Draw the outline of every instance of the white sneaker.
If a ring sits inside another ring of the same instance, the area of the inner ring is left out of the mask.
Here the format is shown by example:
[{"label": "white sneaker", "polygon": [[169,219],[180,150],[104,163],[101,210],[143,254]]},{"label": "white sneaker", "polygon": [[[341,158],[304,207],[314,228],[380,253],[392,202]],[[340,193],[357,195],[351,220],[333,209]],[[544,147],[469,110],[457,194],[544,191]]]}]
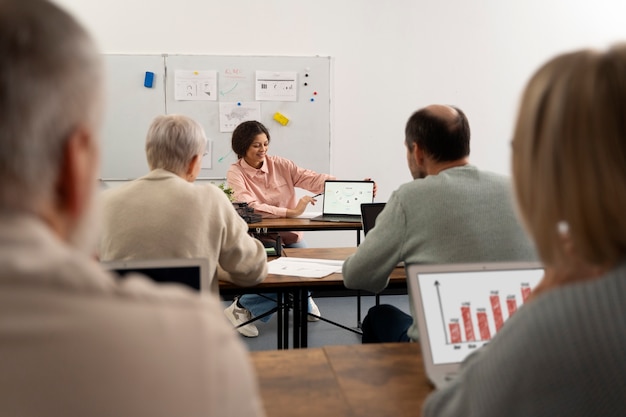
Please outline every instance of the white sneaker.
[{"label": "white sneaker", "polygon": [[[317,316],[321,316],[320,310],[319,309],[317,305],[314,301],[312,297],[309,297],[309,310],[308,312],[313,314]],[[307,315],[307,321],[311,322],[315,322],[321,320],[317,317],[311,316],[312,315]]]},{"label": "white sneaker", "polygon": [[250,337],[251,338],[256,337],[260,334],[258,330],[254,324],[250,323],[244,326],[238,327],[237,326],[250,320],[252,317],[251,313],[246,309],[237,305],[239,299],[235,299],[231,305],[224,310],[225,315],[233,325],[239,333],[246,337]]}]

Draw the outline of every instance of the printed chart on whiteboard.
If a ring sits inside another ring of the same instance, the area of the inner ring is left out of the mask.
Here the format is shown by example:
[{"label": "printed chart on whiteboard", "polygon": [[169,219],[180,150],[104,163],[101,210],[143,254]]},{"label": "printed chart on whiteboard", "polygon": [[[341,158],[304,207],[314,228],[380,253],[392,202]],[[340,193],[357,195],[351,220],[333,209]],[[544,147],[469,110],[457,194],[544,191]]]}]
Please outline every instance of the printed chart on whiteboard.
[{"label": "printed chart on whiteboard", "polygon": [[512,316],[526,300],[532,290],[539,282],[543,275],[543,269],[531,269],[531,270],[485,271],[454,273],[422,274],[419,278],[419,284],[424,306],[426,320],[434,363],[448,363],[460,361],[469,353],[487,343],[500,329],[508,318]]}]

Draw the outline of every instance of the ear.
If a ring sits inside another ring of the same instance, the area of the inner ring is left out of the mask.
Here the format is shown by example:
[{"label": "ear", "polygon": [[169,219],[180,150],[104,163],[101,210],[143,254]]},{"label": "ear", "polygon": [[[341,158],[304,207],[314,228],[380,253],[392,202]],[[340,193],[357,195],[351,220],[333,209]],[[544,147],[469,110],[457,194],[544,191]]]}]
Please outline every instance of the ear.
[{"label": "ear", "polygon": [[185,173],[185,179],[190,182],[196,181],[195,180],[200,170],[201,166],[202,157],[199,155],[195,155],[190,162]]},{"label": "ear", "polygon": [[417,163],[421,165],[423,164],[424,156],[423,152],[417,143],[413,142],[413,147],[410,152],[411,152],[412,156]]},{"label": "ear", "polygon": [[91,132],[86,128],[81,126],[74,130],[66,142],[63,151],[63,159],[57,182],[56,205],[60,215],[64,215],[70,223],[82,217],[88,206],[95,182],[94,170],[97,169],[97,155]]}]

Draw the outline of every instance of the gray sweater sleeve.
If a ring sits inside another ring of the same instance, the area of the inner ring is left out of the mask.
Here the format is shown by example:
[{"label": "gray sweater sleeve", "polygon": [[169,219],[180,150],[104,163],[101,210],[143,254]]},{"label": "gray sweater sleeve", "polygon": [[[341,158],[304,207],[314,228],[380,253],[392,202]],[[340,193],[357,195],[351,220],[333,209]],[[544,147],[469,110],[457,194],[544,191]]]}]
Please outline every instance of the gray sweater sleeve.
[{"label": "gray sweater sleeve", "polygon": [[383,210],[376,219],[376,226],[369,232],[367,237],[360,245],[358,251],[344,262],[343,269],[344,284],[347,288],[367,290],[376,293],[381,291],[387,286],[390,273],[399,261],[403,260],[402,248],[406,231],[405,212],[396,193],[393,193]]}]

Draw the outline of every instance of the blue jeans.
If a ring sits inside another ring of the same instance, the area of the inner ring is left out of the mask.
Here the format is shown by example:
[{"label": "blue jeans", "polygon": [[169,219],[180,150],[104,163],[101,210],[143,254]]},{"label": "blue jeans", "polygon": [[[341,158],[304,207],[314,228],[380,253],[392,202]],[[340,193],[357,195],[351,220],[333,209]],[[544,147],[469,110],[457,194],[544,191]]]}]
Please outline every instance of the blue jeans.
[{"label": "blue jeans", "polygon": [[362,326],[363,335],[362,338],[362,343],[410,342],[410,337],[406,334],[413,322],[413,318],[396,307],[391,305],[383,305],[371,307],[363,321]]},{"label": "blue jeans", "polygon": [[[274,293],[265,294],[264,292],[263,296],[256,294],[244,294],[239,299],[239,304],[248,310],[252,315],[254,317],[264,314],[277,306],[277,295]],[[303,239],[299,242],[298,242],[284,246],[288,248],[305,248],[307,246]],[[269,321],[272,315],[269,315],[259,320],[263,322]],[[310,292],[309,291],[308,310],[310,313],[311,309]]]}]

